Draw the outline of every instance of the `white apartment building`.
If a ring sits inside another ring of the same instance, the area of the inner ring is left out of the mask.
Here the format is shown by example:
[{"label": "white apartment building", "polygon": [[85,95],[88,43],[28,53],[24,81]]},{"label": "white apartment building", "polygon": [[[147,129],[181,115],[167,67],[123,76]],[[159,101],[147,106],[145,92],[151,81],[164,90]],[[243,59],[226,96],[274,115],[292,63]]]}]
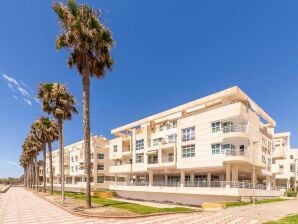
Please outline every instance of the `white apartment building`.
[{"label": "white apartment building", "polygon": [[275,174],[276,181],[277,185],[283,188],[295,188],[296,186],[295,184],[297,180],[298,175],[297,168],[298,154],[298,150],[296,149],[291,149],[290,142],[290,135],[289,131],[284,133],[279,133],[274,135],[274,139],[273,141],[274,147],[272,165],[272,173]]},{"label": "white apartment building", "polygon": [[[114,165],[110,167],[110,174],[126,175],[126,182],[111,184],[110,188],[117,191],[119,195],[132,198],[184,202],[197,204],[201,200],[215,200],[234,200],[240,197],[250,196],[254,193],[261,197],[281,195],[279,191],[275,191],[276,181],[271,170],[275,122],[271,117],[238,87],[233,87],[222,91],[125,125],[112,130],[111,133],[116,137],[109,142],[109,157]],[[255,186],[256,190],[252,190],[254,175],[256,180]]]},{"label": "white apartment building", "polygon": [[[91,136],[91,160],[92,166],[91,188],[95,190],[100,188],[105,189],[109,188],[109,184],[114,182],[114,174],[112,177],[109,173],[109,167],[111,163],[109,159],[109,147],[108,149],[109,142],[106,138],[99,136]],[[73,190],[83,190],[86,186],[86,181],[84,171],[84,160],[85,158],[83,145],[83,141],[80,141],[64,147],[64,163],[65,185],[66,189]],[[52,153],[52,158],[54,181],[54,186],[60,186],[60,177],[59,154],[59,150],[54,150]],[[47,182],[49,185],[49,156],[47,153],[46,168]],[[118,177],[118,181],[123,181],[124,178]]]}]

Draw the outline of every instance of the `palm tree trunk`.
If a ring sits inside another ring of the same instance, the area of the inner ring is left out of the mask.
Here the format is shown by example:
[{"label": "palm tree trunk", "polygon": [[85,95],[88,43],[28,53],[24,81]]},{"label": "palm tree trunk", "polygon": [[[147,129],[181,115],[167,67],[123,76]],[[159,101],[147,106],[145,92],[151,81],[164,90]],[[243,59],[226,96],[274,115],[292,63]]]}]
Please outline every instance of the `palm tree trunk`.
[{"label": "palm tree trunk", "polygon": [[33,155],[32,159],[32,163],[31,167],[32,171],[31,179],[32,183],[32,189],[34,189],[35,185],[35,168],[34,155]]},{"label": "palm tree trunk", "polygon": [[46,144],[44,144],[43,147],[43,192],[46,192]]},{"label": "palm tree trunk", "polygon": [[35,168],[36,182],[35,180],[36,184],[36,191],[39,192],[39,188],[38,190],[39,186],[39,180],[38,180],[39,178],[39,174],[38,170],[39,172],[38,161],[37,157],[37,153],[36,151],[35,158]]},{"label": "palm tree trunk", "polygon": [[86,206],[87,208],[91,208],[91,192],[90,179],[91,173],[90,175],[91,170],[90,163],[90,116],[89,106],[90,107],[89,103],[90,93],[90,84],[89,73],[85,71],[83,75],[83,121],[84,141],[85,162],[86,186]]},{"label": "palm tree trunk", "polygon": [[64,204],[65,197],[64,196],[64,154],[63,137],[63,121],[62,119],[58,119],[59,138],[59,151],[60,163],[60,167],[61,185],[61,196],[62,204]]},{"label": "palm tree trunk", "polygon": [[48,142],[48,147],[49,157],[49,161],[50,177],[50,194],[53,195],[53,177],[52,162],[52,153],[51,142]]}]

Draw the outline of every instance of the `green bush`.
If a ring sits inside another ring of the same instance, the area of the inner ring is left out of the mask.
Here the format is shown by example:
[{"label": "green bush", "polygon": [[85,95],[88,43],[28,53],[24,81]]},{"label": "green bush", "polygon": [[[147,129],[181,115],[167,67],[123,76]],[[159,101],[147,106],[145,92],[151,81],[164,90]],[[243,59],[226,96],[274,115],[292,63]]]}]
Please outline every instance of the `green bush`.
[{"label": "green bush", "polygon": [[297,192],[296,192],[292,190],[287,190],[286,192],[286,196],[289,197],[296,197],[297,196]]}]

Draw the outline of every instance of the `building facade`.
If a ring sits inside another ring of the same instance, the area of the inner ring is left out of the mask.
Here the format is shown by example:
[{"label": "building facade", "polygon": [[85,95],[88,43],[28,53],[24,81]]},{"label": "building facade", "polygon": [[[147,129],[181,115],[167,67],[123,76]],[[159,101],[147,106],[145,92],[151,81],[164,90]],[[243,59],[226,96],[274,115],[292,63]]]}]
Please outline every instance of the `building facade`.
[{"label": "building facade", "polygon": [[290,136],[291,136],[289,132],[284,132],[286,133],[279,133],[274,135],[274,147],[272,165],[272,171],[275,175],[277,186],[288,189],[291,188],[295,189],[297,186],[296,181],[297,183],[297,176],[298,178],[297,172],[298,150],[296,149],[292,149],[290,145]]},{"label": "building facade", "polygon": [[[95,190],[100,188],[105,189],[109,188],[109,184],[114,182],[114,174],[112,177],[109,173],[109,167],[111,163],[109,159],[109,142],[106,138],[99,136],[92,136],[91,139],[91,188]],[[86,181],[84,171],[85,158],[84,151],[84,145],[83,141],[80,141],[64,147],[64,165],[65,183],[65,187],[71,189],[82,189],[86,187]],[[58,186],[60,182],[59,150],[54,150],[52,153],[52,159],[54,180],[54,184]],[[48,184],[49,182],[49,156],[47,153],[46,171],[47,179]]]}]

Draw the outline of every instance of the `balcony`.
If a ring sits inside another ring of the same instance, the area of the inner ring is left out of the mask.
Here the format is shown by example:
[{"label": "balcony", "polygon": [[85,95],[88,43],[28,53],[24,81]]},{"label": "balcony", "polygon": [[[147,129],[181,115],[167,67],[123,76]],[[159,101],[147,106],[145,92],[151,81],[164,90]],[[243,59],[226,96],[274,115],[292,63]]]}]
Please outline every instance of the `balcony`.
[{"label": "balcony", "polygon": [[222,127],[221,131],[222,131],[224,139],[225,138],[235,138],[235,137],[239,138],[244,138],[248,139],[249,138],[248,133],[248,125],[246,124],[233,124],[229,125]]},{"label": "balcony", "polygon": [[111,166],[109,168],[109,172],[112,173],[124,173],[131,172],[132,165],[130,164],[121,164],[123,165]]},{"label": "balcony", "polygon": [[282,166],[281,168],[279,164],[272,164],[271,170],[272,174],[282,174],[284,170],[284,169]]},{"label": "balcony", "polygon": [[148,162],[147,160],[148,163],[147,164],[148,168],[158,167],[159,165],[158,158],[157,157],[153,157],[152,159],[152,157],[148,157]]},{"label": "balcony", "polygon": [[272,158],[275,159],[284,159],[286,158],[285,153],[285,152],[284,148],[280,147],[276,147],[278,148],[275,148],[272,154]]},{"label": "balcony", "polygon": [[224,149],[225,158],[224,160],[228,162],[229,161],[247,162],[249,161],[249,155],[247,147],[246,149],[245,149],[225,148],[227,149]]}]

